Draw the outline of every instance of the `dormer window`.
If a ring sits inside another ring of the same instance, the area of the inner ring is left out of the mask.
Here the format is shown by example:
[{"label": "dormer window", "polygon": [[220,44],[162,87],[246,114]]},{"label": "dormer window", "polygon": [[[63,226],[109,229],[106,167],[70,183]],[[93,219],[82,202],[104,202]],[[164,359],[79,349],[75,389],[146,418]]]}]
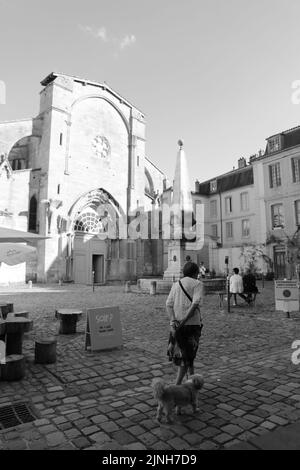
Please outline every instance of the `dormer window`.
[{"label": "dormer window", "polygon": [[210,192],[212,193],[217,191],[217,180],[214,180],[210,181]]},{"label": "dormer window", "polygon": [[282,136],[280,134],[270,138],[268,141],[268,152],[271,153],[281,150],[281,138]]}]

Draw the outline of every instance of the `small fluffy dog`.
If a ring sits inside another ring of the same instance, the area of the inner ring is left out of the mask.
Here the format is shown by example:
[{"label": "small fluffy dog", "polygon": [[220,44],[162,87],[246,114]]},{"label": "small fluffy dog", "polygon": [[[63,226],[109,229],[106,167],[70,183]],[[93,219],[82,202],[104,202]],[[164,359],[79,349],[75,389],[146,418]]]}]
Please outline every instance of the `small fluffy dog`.
[{"label": "small fluffy dog", "polygon": [[178,385],[167,385],[162,379],[158,378],[153,379],[152,384],[155,399],[157,399],[158,403],[156,418],[160,423],[162,417],[163,411],[165,411],[167,423],[171,423],[171,413],[174,407],[176,407],[176,413],[181,414],[181,406],[183,406],[191,404],[194,412],[198,411],[197,404],[197,399],[198,391],[203,387],[204,381],[201,375],[196,374],[191,376],[184,384]]}]

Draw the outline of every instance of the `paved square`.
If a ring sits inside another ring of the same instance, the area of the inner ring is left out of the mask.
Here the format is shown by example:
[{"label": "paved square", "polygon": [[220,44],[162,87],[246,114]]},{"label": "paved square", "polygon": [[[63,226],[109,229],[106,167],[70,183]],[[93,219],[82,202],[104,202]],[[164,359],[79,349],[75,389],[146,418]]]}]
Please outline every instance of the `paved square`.
[{"label": "paved square", "polygon": [[[291,360],[293,340],[300,339],[300,313],[292,313],[289,320],[283,312],[274,311],[273,282],[258,287],[262,292],[254,308],[241,303],[229,313],[220,310],[217,295],[206,296],[203,307],[204,327],[195,369],[204,375],[205,384],[200,394],[200,412],[194,416],[189,408],[170,425],[155,422],[156,405],[150,386],[153,377],[161,376],[170,382],[174,380],[176,372],[166,355],[169,322],[165,312],[165,295],[152,296],[136,293],[123,293],[122,286],[96,287],[94,293],[91,287],[75,285],[51,286],[35,286],[31,289],[23,288],[0,288],[0,300],[14,302],[15,310],[28,310],[34,322],[33,330],[24,336],[24,352],[26,359],[26,376],[21,382],[0,382],[0,406],[25,401],[32,405],[37,417],[35,421],[0,431],[0,449],[198,449],[217,449],[244,446],[248,448],[268,447],[273,433],[286,429],[293,424],[298,433],[297,422],[300,418],[300,365],[294,365]],[[120,306],[124,348],[94,353],[84,350],[85,336],[86,308]],[[34,364],[34,340],[42,333],[57,337],[57,363],[49,365]],[[55,312],[57,308],[74,308],[85,311],[74,335],[59,335]],[[263,445],[259,441],[264,435],[267,439]],[[274,442],[279,441],[280,433],[275,435]]]}]

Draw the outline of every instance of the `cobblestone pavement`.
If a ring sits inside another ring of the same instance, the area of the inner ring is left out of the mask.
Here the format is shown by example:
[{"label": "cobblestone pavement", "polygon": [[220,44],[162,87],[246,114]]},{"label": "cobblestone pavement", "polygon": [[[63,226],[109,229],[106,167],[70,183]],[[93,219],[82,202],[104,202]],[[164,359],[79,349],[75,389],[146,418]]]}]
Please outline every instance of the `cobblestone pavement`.
[{"label": "cobblestone pavement", "polygon": [[[172,449],[181,450],[237,448],[241,445],[255,447],[244,443],[286,428],[300,421],[300,365],[294,365],[291,360],[291,343],[300,337],[300,313],[292,313],[290,318],[274,309],[273,283],[267,283],[258,299],[256,307],[249,307],[240,300],[240,306],[232,309],[230,314],[219,309],[217,296],[206,296],[204,303],[204,328],[195,368],[204,375],[205,384],[200,393],[200,412],[193,415],[191,409],[186,408],[183,415],[176,417],[174,424],[160,424],[155,421],[156,404],[150,386],[153,377],[160,376],[171,382],[175,377],[175,367],[167,361],[166,350],[168,331],[168,320],[165,313],[165,295],[150,296],[146,294],[132,293],[124,294],[121,286],[96,287],[93,293],[91,287],[70,285],[56,286],[35,286],[31,288],[0,288],[0,301],[13,301],[15,310],[28,310],[34,322],[34,329],[24,337],[24,352],[26,359],[26,377],[20,382],[0,382],[0,407],[22,401],[32,405],[36,417],[35,421],[0,431],[0,449]],[[124,346],[120,349],[94,353],[84,350],[86,315],[79,321],[76,335],[58,335],[58,323],[54,315],[56,309],[74,307],[83,309],[110,305],[120,305]],[[42,333],[57,336],[57,363],[50,365],[34,364],[34,340]]]}]

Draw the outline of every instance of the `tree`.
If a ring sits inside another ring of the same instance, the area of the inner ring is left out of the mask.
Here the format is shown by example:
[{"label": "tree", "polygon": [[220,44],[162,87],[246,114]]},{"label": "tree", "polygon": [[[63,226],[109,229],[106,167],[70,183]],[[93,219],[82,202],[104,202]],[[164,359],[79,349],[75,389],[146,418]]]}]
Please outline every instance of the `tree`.
[{"label": "tree", "polygon": [[265,248],[265,244],[259,244],[257,245],[247,245],[242,247],[240,258],[244,259],[243,260],[244,268],[250,270],[253,274],[257,273],[261,271],[258,267],[259,260],[263,260],[263,261],[267,266],[268,270],[273,271],[273,262],[271,258],[267,255],[266,255],[264,250]]}]

